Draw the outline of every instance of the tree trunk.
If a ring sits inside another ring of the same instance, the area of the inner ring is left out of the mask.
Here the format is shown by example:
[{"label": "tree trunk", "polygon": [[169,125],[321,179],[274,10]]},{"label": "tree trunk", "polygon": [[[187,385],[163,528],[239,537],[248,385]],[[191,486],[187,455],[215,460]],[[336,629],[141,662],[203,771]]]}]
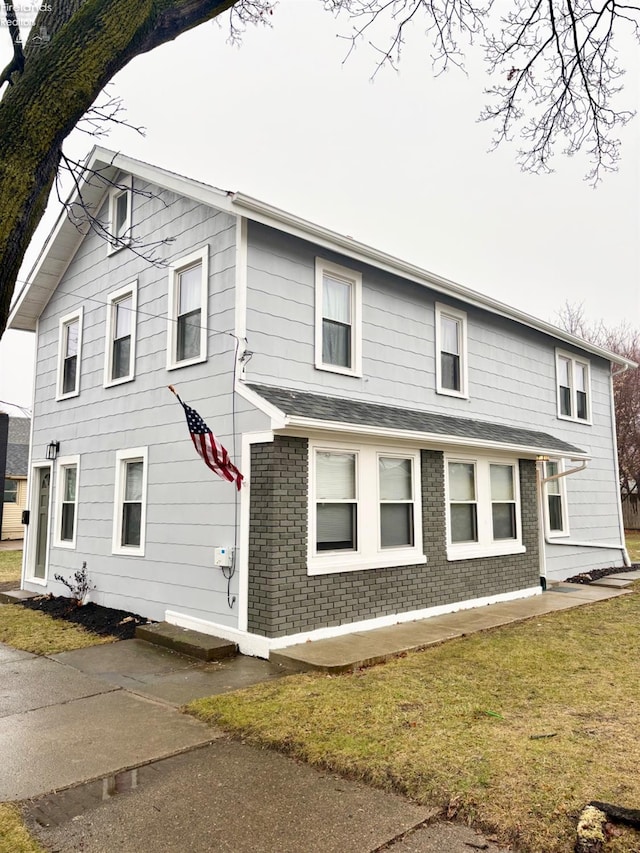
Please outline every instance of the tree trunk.
[{"label": "tree trunk", "polygon": [[38,13],[32,32],[38,33],[43,26],[51,41],[40,46],[31,39],[25,50],[25,70],[20,76],[13,75],[13,85],[6,88],[0,107],[0,338],[5,330],[12,296],[19,269],[32,236],[43,214],[59,163],[63,141],[94,102],[108,81],[134,57],[170,40],[229,9],[238,0],[114,0],[57,0],[50,4],[51,10]]}]

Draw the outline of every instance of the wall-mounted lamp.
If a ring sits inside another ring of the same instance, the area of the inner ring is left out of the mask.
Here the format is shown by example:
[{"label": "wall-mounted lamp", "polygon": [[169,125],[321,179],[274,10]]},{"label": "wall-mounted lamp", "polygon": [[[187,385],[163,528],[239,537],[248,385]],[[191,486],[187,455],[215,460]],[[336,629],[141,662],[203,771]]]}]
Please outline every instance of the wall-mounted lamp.
[{"label": "wall-mounted lamp", "polygon": [[48,444],[46,451],[46,460],[54,460],[57,458],[60,448],[60,443],[57,441],[53,441]]},{"label": "wall-mounted lamp", "polygon": [[541,462],[548,462],[550,457],[547,455],[537,455],[536,457],[536,461]]}]

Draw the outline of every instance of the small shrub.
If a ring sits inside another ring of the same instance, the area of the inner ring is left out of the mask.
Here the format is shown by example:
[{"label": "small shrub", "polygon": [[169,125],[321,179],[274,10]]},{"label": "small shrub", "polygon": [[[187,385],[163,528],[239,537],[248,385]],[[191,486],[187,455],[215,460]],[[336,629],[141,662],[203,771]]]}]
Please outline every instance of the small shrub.
[{"label": "small shrub", "polygon": [[72,598],[77,606],[82,606],[91,590],[96,588],[90,585],[87,571],[86,562],[83,562],[81,570],[74,573],[73,582],[68,580],[63,576],[59,574],[54,575],[55,580],[59,581],[69,589]]}]

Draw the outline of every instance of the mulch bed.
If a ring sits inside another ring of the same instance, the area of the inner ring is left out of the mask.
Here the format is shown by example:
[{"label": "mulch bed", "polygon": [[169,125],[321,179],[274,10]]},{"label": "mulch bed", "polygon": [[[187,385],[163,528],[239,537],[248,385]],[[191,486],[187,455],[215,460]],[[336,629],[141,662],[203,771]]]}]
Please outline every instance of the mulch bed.
[{"label": "mulch bed", "polygon": [[66,597],[58,596],[44,595],[20,601],[16,603],[29,609],[38,610],[55,619],[62,619],[79,625],[89,632],[101,636],[112,635],[121,640],[134,638],[136,626],[146,624],[151,620],[133,613],[101,606],[91,602],[81,606],[77,606],[74,600]]},{"label": "mulch bed", "polygon": [[613,567],[609,568],[592,570],[588,572],[578,574],[565,580],[569,583],[587,584],[612,574],[617,574],[623,572],[640,569],[640,564],[634,563],[630,569],[622,567]]}]

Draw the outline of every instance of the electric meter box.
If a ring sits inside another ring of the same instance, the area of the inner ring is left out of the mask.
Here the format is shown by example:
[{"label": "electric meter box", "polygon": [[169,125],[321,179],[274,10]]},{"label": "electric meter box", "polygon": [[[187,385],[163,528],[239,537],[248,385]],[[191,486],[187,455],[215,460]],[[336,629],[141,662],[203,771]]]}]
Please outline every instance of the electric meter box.
[{"label": "electric meter box", "polygon": [[214,547],[214,565],[219,567],[228,568],[232,567],[232,548],[226,546]]}]

